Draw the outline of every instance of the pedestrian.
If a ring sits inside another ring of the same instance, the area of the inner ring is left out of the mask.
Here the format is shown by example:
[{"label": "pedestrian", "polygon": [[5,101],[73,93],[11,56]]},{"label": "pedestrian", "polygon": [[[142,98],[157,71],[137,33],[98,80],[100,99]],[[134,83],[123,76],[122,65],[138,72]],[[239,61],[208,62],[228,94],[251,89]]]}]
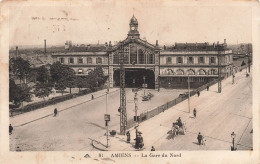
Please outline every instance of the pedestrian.
[{"label": "pedestrian", "polygon": [[139,148],[143,148],[144,144],[143,142],[143,138],[140,133],[140,137]]},{"label": "pedestrian", "polygon": [[127,143],[130,143],[130,132],[128,130],[126,134],[127,136]]},{"label": "pedestrian", "polygon": [[17,152],[21,152],[21,150],[18,145],[16,149]]},{"label": "pedestrian", "polygon": [[197,92],[198,98],[200,95],[200,91],[198,89]]},{"label": "pedestrian", "polygon": [[209,91],[209,85],[207,85],[207,91]]},{"label": "pedestrian", "polygon": [[134,138],[135,142],[135,149],[139,149],[139,145],[140,139],[138,132],[135,139]]},{"label": "pedestrian", "polygon": [[196,108],[194,108],[193,113],[195,119],[196,117]]},{"label": "pedestrian", "polygon": [[200,144],[201,146],[201,142],[203,138],[203,137],[200,133],[200,131],[197,137],[199,146]]},{"label": "pedestrian", "polygon": [[54,110],[54,116],[55,118],[58,112],[56,107]]},{"label": "pedestrian", "polygon": [[182,126],[182,122],[180,116],[177,121],[178,126],[181,128]]},{"label": "pedestrian", "polygon": [[153,147],[152,145],[151,151],[155,151],[154,145]]},{"label": "pedestrian", "polygon": [[9,126],[9,135],[11,135],[13,130],[13,128],[11,124]]},{"label": "pedestrian", "polygon": [[94,99],[94,95],[92,94],[91,98],[92,96],[92,101]]}]

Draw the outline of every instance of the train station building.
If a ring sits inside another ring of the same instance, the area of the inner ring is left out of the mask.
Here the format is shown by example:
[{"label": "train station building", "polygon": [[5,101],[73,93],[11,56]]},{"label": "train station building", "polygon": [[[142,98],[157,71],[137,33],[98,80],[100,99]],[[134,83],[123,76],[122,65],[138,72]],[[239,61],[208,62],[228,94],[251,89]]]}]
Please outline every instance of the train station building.
[{"label": "train station building", "polygon": [[63,51],[52,53],[53,59],[69,66],[74,69],[77,75],[81,76],[85,76],[97,66],[102,66],[105,75],[108,76],[108,83],[110,87],[115,87],[119,86],[120,80],[120,65],[121,53],[123,56],[123,60],[125,71],[125,77],[126,87],[142,87],[142,83],[146,83],[148,88],[153,88],[157,89],[158,87],[167,88],[187,88],[187,80],[189,76],[191,87],[194,88],[200,86],[219,77],[218,68],[221,70],[220,76],[224,78],[229,76],[232,74],[233,60],[232,50],[227,49],[226,39],[223,44],[217,43],[209,44],[208,42],[204,43],[176,43],[171,46],[160,46],[157,41],[153,44],[149,43],[145,40],[140,39],[140,35],[138,29],[138,20],[133,16],[130,20],[128,33],[126,39],[114,45],[110,42],[105,44],[72,46],[67,42]]}]

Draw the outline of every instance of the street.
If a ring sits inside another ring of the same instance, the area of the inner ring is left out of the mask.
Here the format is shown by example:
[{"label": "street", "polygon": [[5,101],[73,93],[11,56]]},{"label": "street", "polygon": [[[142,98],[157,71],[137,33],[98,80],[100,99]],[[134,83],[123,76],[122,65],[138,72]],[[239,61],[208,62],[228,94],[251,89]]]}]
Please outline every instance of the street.
[{"label": "street", "polygon": [[[101,97],[98,92],[93,94],[95,98],[94,100],[90,100],[90,95],[84,96],[70,100],[48,107],[19,115],[10,119],[10,123],[14,126],[14,131],[10,138],[10,150],[14,150],[18,144],[23,151],[28,150],[32,151],[41,150],[72,150],[91,150],[93,149],[88,138],[92,138],[95,139],[101,136],[103,136],[106,131],[104,117],[106,109],[106,99],[105,92],[102,92]],[[152,109],[169,101],[179,96],[179,94],[185,92],[182,90],[165,90],[163,89],[159,92],[152,90],[148,91],[154,94],[154,96],[151,101],[142,102],[140,97],[144,94],[143,90],[138,92],[138,104],[139,108],[138,113],[145,110]],[[119,89],[115,88],[110,92],[108,100],[108,112],[111,116],[111,121],[109,122],[110,130],[114,130],[119,131],[119,121],[120,121],[118,109],[120,100],[119,95]],[[134,117],[134,102],[133,104],[134,94],[131,89],[126,89],[128,120]],[[57,117],[53,117],[52,114],[55,107],[59,110],[63,110],[64,111],[59,112]],[[50,113],[50,116],[44,116]],[[64,110],[65,108],[69,109]]]},{"label": "street", "polygon": [[[217,84],[209,88],[209,91],[202,91],[200,97],[196,95],[191,98],[191,113],[188,113],[188,102],[187,100],[144,122],[140,124],[139,129],[142,133],[145,145],[145,150],[149,150],[153,146],[158,150],[229,150],[232,143],[231,133],[236,132],[235,143],[238,150],[250,150],[252,146],[252,76],[246,78],[245,70],[236,74],[235,82],[232,86],[232,78],[230,77],[222,81],[222,93],[217,93]],[[12,135],[10,137],[10,149],[13,151],[18,144],[23,151],[28,150],[34,151],[37,150],[62,150],[66,151],[85,150],[95,150],[90,143],[89,138],[97,140],[101,139],[104,135],[106,131],[104,120],[104,114],[106,107],[106,97],[105,95],[90,101],[74,106],[67,110],[60,112],[57,117],[50,116],[21,126],[17,124]],[[155,96],[150,101],[142,102],[140,97],[144,91],[138,91],[138,106],[139,110],[138,112],[154,108],[167,102],[177,97],[183,90],[176,91],[162,90],[161,92],[151,91]],[[111,116],[111,120],[109,123],[109,129],[119,131],[119,114],[117,110],[119,106],[119,90],[109,93],[108,112]],[[172,123],[176,121],[180,116],[182,121],[186,123],[186,135],[178,135],[174,140],[169,138],[167,132],[171,129]],[[134,137],[132,137],[130,145],[125,143],[117,144],[116,139],[125,139],[125,135],[120,137],[111,139],[111,150],[134,150],[131,144],[134,144]],[[126,89],[127,100],[128,119],[132,118],[134,114],[134,102],[130,99],[135,96],[131,89]],[[199,132],[206,138],[206,144],[202,146],[197,144],[197,136]],[[193,118],[192,109],[197,108],[197,117]],[[19,122],[19,116],[12,118],[11,123]],[[135,135],[135,128],[130,129],[131,136]],[[34,115],[35,111],[30,115]]]},{"label": "street", "polygon": [[[253,134],[251,133],[252,127],[252,77],[245,78],[245,70],[237,74],[235,79],[235,83],[233,86],[231,77],[222,82],[222,93],[217,93],[217,84],[210,88],[209,91],[202,91],[200,97],[196,96],[191,97],[191,113],[188,113],[188,105],[186,101],[175,106],[171,109],[141,124],[138,129],[142,132],[144,138],[144,142],[146,146],[146,150],[150,150],[152,145],[157,150],[229,150],[232,143],[231,133],[235,132],[236,135],[235,140],[235,144],[238,150],[250,150],[252,147]],[[172,123],[176,121],[180,117],[186,124],[186,135],[180,135],[174,139],[167,139],[168,135],[167,132],[171,129]],[[206,145],[198,145],[197,136],[199,132],[206,138]],[[192,109],[197,108],[197,117],[193,118]],[[133,129],[132,134],[133,136],[135,134]]]}]

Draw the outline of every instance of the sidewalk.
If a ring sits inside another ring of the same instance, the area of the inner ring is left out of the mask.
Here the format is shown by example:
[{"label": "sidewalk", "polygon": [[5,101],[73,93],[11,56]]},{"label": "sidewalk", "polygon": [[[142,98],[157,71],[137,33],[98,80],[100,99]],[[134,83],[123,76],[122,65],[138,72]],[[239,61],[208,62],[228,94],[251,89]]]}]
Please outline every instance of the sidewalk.
[{"label": "sidewalk", "polygon": [[[91,101],[91,95],[94,95],[94,99],[96,99],[98,98],[106,95],[106,89],[105,89],[93,93],[82,96],[77,97],[63,102],[58,103],[54,105],[47,106],[43,108],[39,109],[29,112],[24,113],[19,115],[13,116],[15,117],[10,117],[10,125],[11,123],[13,127],[22,126],[31,122],[37,121],[37,120],[52,116],[53,116],[53,112],[56,107],[58,111],[58,113],[69,109],[73,107],[89,101]],[[112,88],[111,90],[110,88],[110,93],[114,92],[120,89],[116,88]]]},{"label": "sidewalk", "polygon": [[[162,150],[172,150],[169,146],[169,143],[177,145],[174,150],[206,150],[210,149],[229,150],[231,142],[229,131],[232,129],[237,132],[237,138],[241,138],[245,135],[240,130],[246,125],[248,120],[242,118],[238,118],[231,112],[234,112],[230,106],[234,106],[234,104],[224,104],[228,108],[224,110],[217,106],[211,106],[211,102],[219,104],[223,104],[223,100],[248,81],[252,77],[245,78],[246,72],[245,70],[236,74],[235,80],[235,84],[232,85],[232,76],[222,81],[222,92],[217,94],[218,88],[218,83],[210,87],[209,91],[203,90],[199,98],[197,95],[191,97],[191,113],[188,112],[188,99],[182,102],[160,114],[139,124],[138,130],[141,131],[144,139],[144,150],[150,151],[151,146],[155,146],[156,151],[160,146]],[[109,137],[109,148],[105,148],[106,142],[106,136],[102,136],[94,139],[99,142],[92,142],[93,147],[98,150],[109,151],[134,151],[135,137],[135,128],[129,129],[131,137],[131,143],[126,143],[126,136],[121,135],[117,135],[113,137]],[[167,133],[171,128],[172,124],[179,116],[186,124],[187,130],[185,135],[178,136],[175,140],[167,140]],[[198,131],[201,131],[203,135],[207,135],[207,143],[212,143],[201,147],[194,143]],[[192,111],[194,107],[198,107],[197,111],[198,117],[193,120]],[[225,119],[230,116],[231,121]],[[246,131],[251,130],[246,127]],[[206,124],[210,121],[210,125]],[[227,121],[225,123],[221,120]],[[202,104],[201,101],[205,101]],[[245,107],[245,104],[241,105]],[[222,131],[217,131],[222,129]]]}]

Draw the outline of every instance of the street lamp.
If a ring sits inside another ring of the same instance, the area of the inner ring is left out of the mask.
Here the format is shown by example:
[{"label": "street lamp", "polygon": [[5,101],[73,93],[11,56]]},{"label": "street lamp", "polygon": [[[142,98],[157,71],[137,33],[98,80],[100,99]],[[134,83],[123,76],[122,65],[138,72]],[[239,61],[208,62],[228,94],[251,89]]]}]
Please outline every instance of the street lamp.
[{"label": "street lamp", "polygon": [[233,146],[231,146],[231,151],[235,151],[236,150],[235,145],[235,139],[236,135],[233,131],[231,134],[232,142]]},{"label": "street lamp", "polygon": [[235,73],[234,70],[234,66],[232,66],[232,84],[234,84]]},{"label": "street lamp", "polygon": [[144,83],[143,85],[144,89],[144,97],[145,95],[145,86],[146,88],[145,79],[146,79],[144,75],[143,77]]},{"label": "street lamp", "polygon": [[188,74],[188,102],[189,112],[190,114],[190,85],[189,72]]},{"label": "street lamp", "polygon": [[109,90],[107,90],[106,93],[106,113],[104,117],[105,117],[104,120],[105,118],[106,131],[107,143],[106,147],[108,148],[109,144],[109,136],[108,131],[109,133],[108,127],[108,123],[110,120],[110,115],[108,113],[108,107],[107,109],[108,105],[108,98]]}]

